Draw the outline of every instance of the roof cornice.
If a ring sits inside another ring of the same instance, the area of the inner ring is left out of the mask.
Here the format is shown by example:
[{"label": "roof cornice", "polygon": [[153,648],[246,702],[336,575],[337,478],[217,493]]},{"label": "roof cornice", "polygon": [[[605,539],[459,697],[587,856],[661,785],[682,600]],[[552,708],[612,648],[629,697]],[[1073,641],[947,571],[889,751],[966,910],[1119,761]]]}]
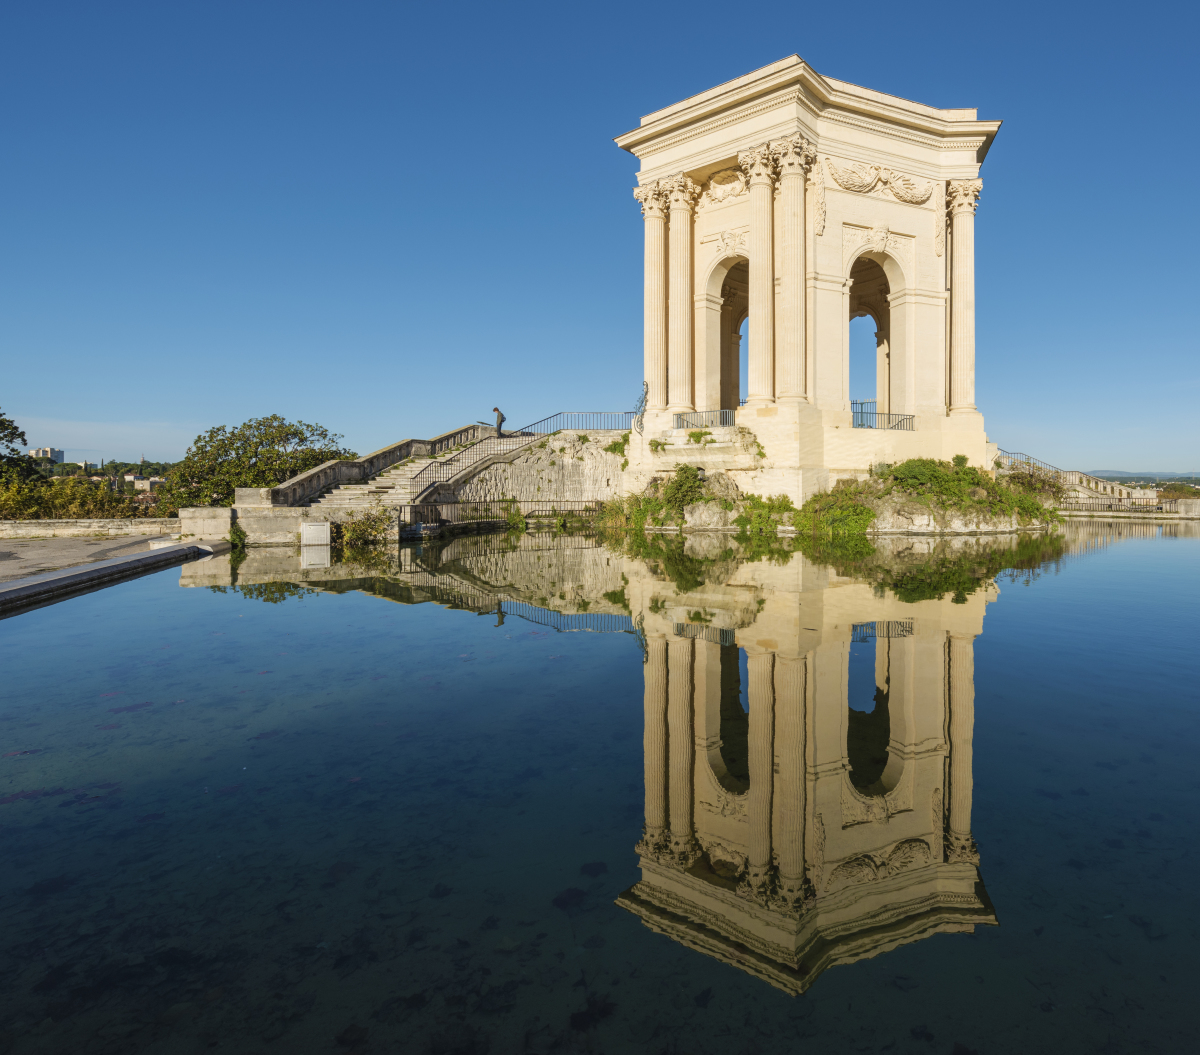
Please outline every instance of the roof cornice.
[{"label": "roof cornice", "polygon": [[951,140],[960,148],[966,139],[979,143],[977,159],[981,162],[1002,122],[978,120],[972,108],[940,109],[821,76],[799,57],[795,55],[645,116],[639,127],[615,138],[616,144],[639,158],[655,152],[671,140],[677,141],[735,122],[742,111],[764,105],[782,105],[794,101],[817,117],[848,118],[853,115],[886,125],[899,126],[936,140]]}]

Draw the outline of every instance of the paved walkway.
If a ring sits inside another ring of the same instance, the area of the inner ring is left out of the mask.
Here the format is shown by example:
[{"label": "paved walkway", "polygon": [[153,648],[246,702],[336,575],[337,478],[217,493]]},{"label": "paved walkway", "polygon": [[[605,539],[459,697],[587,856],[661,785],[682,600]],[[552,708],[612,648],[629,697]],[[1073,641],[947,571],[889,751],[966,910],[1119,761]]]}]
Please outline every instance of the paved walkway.
[{"label": "paved walkway", "polygon": [[157,540],[161,536],[136,536],[101,539],[63,537],[42,539],[0,539],[0,582],[6,582],[46,572],[149,551],[149,542]]}]

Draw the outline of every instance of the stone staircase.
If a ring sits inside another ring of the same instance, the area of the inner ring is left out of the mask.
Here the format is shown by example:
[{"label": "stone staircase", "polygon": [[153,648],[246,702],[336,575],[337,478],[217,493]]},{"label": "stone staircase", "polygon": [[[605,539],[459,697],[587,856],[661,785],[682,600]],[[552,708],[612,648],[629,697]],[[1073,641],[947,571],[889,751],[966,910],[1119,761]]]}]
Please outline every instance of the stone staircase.
[{"label": "stone staircase", "polygon": [[[379,505],[394,507],[414,504],[419,496],[438,477],[447,478],[467,470],[473,465],[495,456],[513,452],[539,439],[539,434],[523,433],[459,446],[432,457],[415,456],[388,468],[365,482],[340,484],[308,503],[311,508],[330,509],[370,508]],[[441,472],[424,474],[431,479],[416,479],[435,462],[445,467]]]}]

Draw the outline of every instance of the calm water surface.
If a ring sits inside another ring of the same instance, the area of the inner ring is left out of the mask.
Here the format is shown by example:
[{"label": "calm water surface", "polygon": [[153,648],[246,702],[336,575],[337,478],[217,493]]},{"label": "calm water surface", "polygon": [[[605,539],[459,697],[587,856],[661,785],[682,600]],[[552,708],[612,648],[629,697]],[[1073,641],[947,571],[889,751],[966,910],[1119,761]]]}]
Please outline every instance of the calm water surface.
[{"label": "calm water surface", "polygon": [[849,1052],[1194,1052],[1193,998],[1200,980],[1194,841],[1200,809],[1200,683],[1196,672],[1200,537],[1166,537],[1153,525],[1073,525],[1059,542],[890,543],[874,553],[748,556],[722,539],[622,551],[585,538],[470,539],[358,566],[275,549],[185,566],[0,622],[0,1053],[676,1053]]}]

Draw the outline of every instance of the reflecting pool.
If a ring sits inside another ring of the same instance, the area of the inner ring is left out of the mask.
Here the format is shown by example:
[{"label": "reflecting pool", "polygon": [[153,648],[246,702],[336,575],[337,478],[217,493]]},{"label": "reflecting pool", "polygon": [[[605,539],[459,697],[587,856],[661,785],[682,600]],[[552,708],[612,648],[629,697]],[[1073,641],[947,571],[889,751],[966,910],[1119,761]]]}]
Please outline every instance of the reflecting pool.
[{"label": "reflecting pool", "polygon": [[1195,525],[1069,523],[1060,534],[788,547],[742,545],[722,535],[615,540],[575,536],[477,537],[344,559],[317,549],[272,548],[196,562],[0,622],[0,1053],[545,1053],[938,1052],[943,1053],[1195,1051],[1190,1005],[1200,975],[1191,840],[1200,811],[1200,680],[1195,676],[1200,534]]}]

